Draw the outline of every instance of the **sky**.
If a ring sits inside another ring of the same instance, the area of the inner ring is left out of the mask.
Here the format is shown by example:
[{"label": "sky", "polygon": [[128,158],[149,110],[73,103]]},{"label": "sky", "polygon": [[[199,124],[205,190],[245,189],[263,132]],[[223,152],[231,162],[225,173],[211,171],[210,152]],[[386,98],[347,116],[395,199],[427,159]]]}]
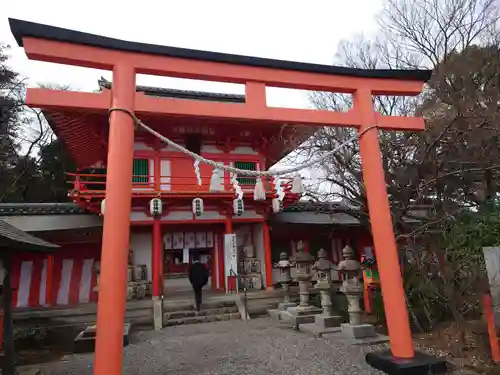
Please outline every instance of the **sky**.
[{"label": "sky", "polygon": [[[0,42],[11,45],[9,65],[27,79],[30,86],[41,84],[69,85],[73,90],[92,91],[97,89],[97,80],[102,76],[111,81],[111,72],[28,60],[22,48],[18,47],[10,31],[8,18],[14,18],[132,41],[210,51],[330,65],[334,63],[338,43],[344,39],[350,39],[361,33],[368,37],[377,31],[375,16],[382,9],[383,0],[201,0],[168,0],[158,1],[144,0],[131,2],[111,0],[62,1],[50,0],[17,0],[3,3],[0,19]],[[244,94],[244,87],[239,85],[150,76],[138,75],[136,84],[182,89]],[[280,88],[267,88],[267,103],[271,106],[294,108],[311,108],[307,92]],[[313,168],[302,176],[315,181]]]},{"label": "sky", "polygon": [[[31,85],[42,83],[66,85],[81,91],[91,91],[97,89],[97,79],[102,76],[111,80],[110,72],[27,60],[22,48],[18,47],[9,29],[8,18],[15,18],[132,41],[211,51],[323,64],[333,64],[337,44],[340,40],[350,38],[359,33],[369,35],[376,31],[375,15],[381,10],[382,0],[287,0],[169,0],[157,1],[145,0],[130,2],[111,0],[62,1],[50,0],[17,0],[3,4],[0,20],[0,41],[11,45],[9,65],[28,78]],[[243,86],[140,75],[137,79],[137,84],[193,90],[238,93],[243,93]],[[307,93],[296,90],[272,88],[267,91],[269,105],[296,108],[310,107]]]}]

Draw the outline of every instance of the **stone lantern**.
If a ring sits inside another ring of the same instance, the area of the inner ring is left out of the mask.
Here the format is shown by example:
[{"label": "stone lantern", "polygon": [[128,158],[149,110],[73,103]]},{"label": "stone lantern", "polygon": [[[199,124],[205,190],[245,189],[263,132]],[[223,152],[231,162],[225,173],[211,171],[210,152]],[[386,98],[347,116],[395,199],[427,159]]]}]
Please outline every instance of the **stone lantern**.
[{"label": "stone lantern", "polygon": [[331,271],[333,268],[333,263],[326,258],[327,254],[324,249],[320,249],[318,253],[318,260],[314,263],[313,268],[317,275],[317,281],[315,288],[320,291],[321,299],[321,305],[323,310],[322,314],[315,317],[315,322],[320,328],[325,329],[331,327],[338,327],[341,322],[341,317],[333,315],[332,303],[331,298],[332,288]]},{"label": "stone lantern", "polygon": [[311,267],[314,261],[313,257],[302,249],[299,249],[295,256],[294,261],[297,271],[297,278],[299,285],[299,293],[300,301],[298,306],[289,308],[281,313],[281,320],[284,322],[290,322],[294,328],[298,329],[300,324],[310,323],[314,323],[314,315],[322,312],[322,310],[314,306],[309,305],[309,297],[310,295],[309,290],[311,282]]},{"label": "stone lantern", "polygon": [[308,253],[301,249],[296,254],[294,261],[296,267],[297,273],[297,279],[299,283],[299,290],[300,300],[298,308],[304,309],[309,307],[309,297],[310,295],[309,290],[311,279],[311,267],[314,261],[313,257]]},{"label": "stone lantern", "polygon": [[295,303],[290,302],[290,285],[292,281],[291,274],[291,268],[295,266],[289,259],[287,252],[280,252],[280,260],[275,266],[280,269],[280,281],[283,286],[284,294],[284,302],[279,304],[278,310],[286,310],[287,308],[296,306]]},{"label": "stone lantern", "polygon": [[326,259],[327,253],[323,248],[318,251],[318,259],[311,268],[317,273],[317,281],[315,288],[319,290],[321,297],[322,313],[314,316],[314,323],[301,325],[300,329],[305,332],[310,333],[318,337],[328,333],[334,333],[340,331],[339,327],[342,322],[342,317],[333,314],[332,303],[331,298],[332,288],[331,271],[334,267],[331,261]]},{"label": "stone lantern", "polygon": [[342,251],[344,259],[338,265],[338,270],[345,277],[340,291],[346,296],[348,303],[348,307],[349,323],[341,324],[342,332],[351,338],[358,339],[376,336],[373,325],[367,324],[363,324],[362,319],[362,311],[360,307],[360,299],[363,293],[363,289],[359,281],[361,273],[361,266],[360,262],[354,259],[355,254],[352,248],[347,245]]}]

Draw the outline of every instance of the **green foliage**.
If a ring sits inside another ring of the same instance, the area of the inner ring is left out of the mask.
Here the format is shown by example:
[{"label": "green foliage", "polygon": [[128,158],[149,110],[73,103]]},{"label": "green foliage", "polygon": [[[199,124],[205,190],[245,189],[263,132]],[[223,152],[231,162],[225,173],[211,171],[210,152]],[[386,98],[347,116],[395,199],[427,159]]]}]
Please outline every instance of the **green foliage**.
[{"label": "green foliage", "polygon": [[468,318],[478,318],[481,312],[481,298],[484,292],[486,274],[482,247],[500,246],[500,207],[499,202],[493,201],[485,204],[477,211],[464,210],[459,214],[444,221],[440,228],[439,232],[435,234],[427,246],[421,249],[419,259],[407,265],[404,273],[405,285],[408,301],[414,316],[424,328],[430,328],[438,322],[452,318],[460,325]]},{"label": "green foliage", "polygon": [[385,324],[385,311],[381,293],[377,291],[373,294],[372,299],[372,312],[375,317],[376,317],[377,321],[377,323],[381,324]]},{"label": "green foliage", "polygon": [[465,251],[468,254],[482,254],[482,247],[492,246],[496,246],[500,244],[500,207],[499,202],[489,202],[482,206],[478,212],[466,211],[456,217],[452,218],[446,222],[444,227],[440,234],[439,243],[447,250],[448,256],[458,256]]},{"label": "green foliage", "polygon": [[44,342],[48,339],[49,335],[49,331],[47,327],[41,326],[36,327],[20,327],[14,328],[13,334],[13,338],[15,343],[15,347],[19,349],[39,349],[44,347]]},{"label": "green foliage", "polygon": [[[42,125],[46,125],[42,114],[37,113],[37,119],[40,123],[40,133],[24,155],[21,152],[21,145],[26,145],[25,133],[30,130],[30,119],[26,112],[23,100],[25,87],[18,74],[7,65],[7,47],[0,45],[0,202],[59,202],[66,201],[69,187],[66,183],[65,172],[74,171],[75,166],[68,153],[58,140],[41,146],[36,142],[41,140],[45,134]],[[39,146],[39,155],[32,157]]]},{"label": "green foliage", "polygon": [[342,317],[344,321],[348,321],[349,319],[348,308],[348,304],[347,299],[343,293],[333,293],[331,299],[332,297],[332,307],[335,315],[337,315]]},{"label": "green foliage", "polygon": [[67,200],[67,191],[71,188],[67,181],[66,172],[73,172],[77,169],[75,164],[69,155],[64,145],[58,139],[41,148],[39,169],[40,175],[39,174],[40,183],[45,189],[45,193],[37,198],[43,201],[62,202]]}]

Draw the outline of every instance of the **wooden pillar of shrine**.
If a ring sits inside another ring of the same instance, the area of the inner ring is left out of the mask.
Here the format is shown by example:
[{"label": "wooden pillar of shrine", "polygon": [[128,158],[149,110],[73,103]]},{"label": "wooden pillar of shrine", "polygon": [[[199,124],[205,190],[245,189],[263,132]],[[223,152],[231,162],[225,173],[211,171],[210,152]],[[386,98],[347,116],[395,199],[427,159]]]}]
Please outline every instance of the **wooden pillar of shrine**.
[{"label": "wooden pillar of shrine", "polygon": [[272,269],[272,255],[271,248],[270,233],[270,229],[267,221],[263,221],[262,226],[263,234],[263,238],[265,257],[266,286],[268,290],[273,288]]},{"label": "wooden pillar of shrine", "polygon": [[53,280],[54,278],[54,256],[50,254],[47,258],[46,279],[45,302],[46,306],[48,307],[52,306],[54,299],[54,290],[53,292],[54,284]]},{"label": "wooden pillar of shrine", "polygon": [[163,292],[163,281],[162,268],[161,263],[163,262],[162,239],[160,218],[154,218],[152,228],[152,291],[152,297],[159,297]]},{"label": "wooden pillar of shrine", "polygon": [[[225,268],[225,260],[224,241],[224,237],[220,235],[219,246],[219,259],[218,257],[219,265],[219,285],[221,289],[225,289],[226,285]],[[225,223],[225,229],[224,234],[233,234],[233,228],[232,215],[227,213]]]}]

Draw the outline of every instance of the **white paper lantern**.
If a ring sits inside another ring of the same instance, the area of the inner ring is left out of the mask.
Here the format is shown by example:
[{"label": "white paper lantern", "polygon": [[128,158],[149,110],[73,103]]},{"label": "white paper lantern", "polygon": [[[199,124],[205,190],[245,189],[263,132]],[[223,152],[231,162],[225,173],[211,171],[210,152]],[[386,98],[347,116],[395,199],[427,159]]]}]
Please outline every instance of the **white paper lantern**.
[{"label": "white paper lantern", "polygon": [[153,198],[150,202],[150,214],[154,217],[156,216],[160,216],[162,213],[162,203],[161,199],[157,198]]},{"label": "white paper lantern", "polygon": [[202,199],[200,198],[194,198],[192,202],[192,212],[198,217],[202,215],[204,211],[204,203]]},{"label": "white paper lantern", "polygon": [[242,199],[234,199],[233,202],[233,206],[234,214],[238,216],[240,216],[243,214],[244,210],[244,204]]}]

